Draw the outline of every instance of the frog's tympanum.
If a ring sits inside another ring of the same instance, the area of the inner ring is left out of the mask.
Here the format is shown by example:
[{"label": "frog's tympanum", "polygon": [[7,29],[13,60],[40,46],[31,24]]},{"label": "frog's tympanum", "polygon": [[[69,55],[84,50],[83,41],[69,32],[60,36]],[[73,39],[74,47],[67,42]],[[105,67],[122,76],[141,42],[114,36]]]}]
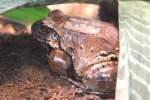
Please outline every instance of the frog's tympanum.
[{"label": "frog's tympanum", "polygon": [[[34,37],[39,41],[44,44],[48,44],[50,46],[55,49],[49,54],[49,59],[49,63],[53,65],[52,67],[58,67],[56,68],[52,68],[58,70],[58,72],[61,72],[60,68],[62,67],[63,70],[68,69],[69,65],[71,65],[70,62],[71,61],[73,62],[73,66],[75,71],[77,75],[81,77],[83,82],[84,83],[91,89],[97,91],[108,92],[112,92],[115,90],[115,86],[117,74],[118,60],[118,50],[119,46],[118,35],[118,30],[111,24],[101,21],[76,17],[72,17],[64,15],[61,11],[57,10],[54,10],[51,15],[42,20],[35,23],[32,27],[33,37]],[[61,53],[61,56],[57,55]],[[70,58],[72,60],[69,60],[69,56]],[[51,58],[55,58],[55,60],[53,59]],[[60,51],[63,50],[62,52]]]}]

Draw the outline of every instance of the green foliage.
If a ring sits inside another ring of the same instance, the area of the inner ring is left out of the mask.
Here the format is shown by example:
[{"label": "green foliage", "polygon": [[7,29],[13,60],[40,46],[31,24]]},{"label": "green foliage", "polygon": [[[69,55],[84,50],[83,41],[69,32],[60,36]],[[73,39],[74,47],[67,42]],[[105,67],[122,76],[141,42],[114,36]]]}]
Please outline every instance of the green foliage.
[{"label": "green foliage", "polygon": [[13,10],[3,13],[3,15],[7,17],[12,20],[24,22],[34,22],[47,16],[49,12],[47,8],[45,7],[31,7],[29,8],[20,8]]}]

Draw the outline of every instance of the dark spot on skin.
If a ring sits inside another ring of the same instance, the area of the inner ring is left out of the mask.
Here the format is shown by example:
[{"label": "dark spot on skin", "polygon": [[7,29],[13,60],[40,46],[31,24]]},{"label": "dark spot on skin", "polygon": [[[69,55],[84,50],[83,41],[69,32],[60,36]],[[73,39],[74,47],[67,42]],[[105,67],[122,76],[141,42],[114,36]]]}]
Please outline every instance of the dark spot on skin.
[{"label": "dark spot on skin", "polygon": [[100,58],[97,59],[100,60]]},{"label": "dark spot on skin", "polygon": [[83,50],[83,48],[84,47],[80,46],[80,50]]},{"label": "dark spot on skin", "polygon": [[94,50],[92,49],[89,51],[94,52]]},{"label": "dark spot on skin", "polygon": [[118,61],[118,60],[117,56],[113,56],[109,58],[111,59],[109,60],[114,61]]},{"label": "dark spot on skin", "polygon": [[103,66],[102,64],[102,68],[105,68],[104,64]]},{"label": "dark spot on skin", "polygon": [[91,64],[91,66],[94,66],[94,64]]},{"label": "dark spot on skin", "polygon": [[102,54],[99,55],[105,57],[108,55],[106,53],[102,53]]}]

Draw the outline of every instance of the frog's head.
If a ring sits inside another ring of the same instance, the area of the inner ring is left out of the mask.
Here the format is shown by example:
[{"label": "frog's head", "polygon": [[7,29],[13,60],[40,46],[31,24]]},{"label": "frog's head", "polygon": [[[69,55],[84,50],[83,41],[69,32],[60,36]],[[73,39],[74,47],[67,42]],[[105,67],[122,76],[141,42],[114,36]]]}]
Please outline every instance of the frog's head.
[{"label": "frog's head", "polygon": [[31,29],[32,31],[32,33],[33,37],[34,37],[39,41],[47,44],[54,48],[59,48],[60,46],[60,36],[62,28],[60,27],[63,22],[63,20],[65,17],[65,16],[62,12],[58,10],[55,10],[51,13],[52,14],[42,20],[39,21],[33,24]]}]

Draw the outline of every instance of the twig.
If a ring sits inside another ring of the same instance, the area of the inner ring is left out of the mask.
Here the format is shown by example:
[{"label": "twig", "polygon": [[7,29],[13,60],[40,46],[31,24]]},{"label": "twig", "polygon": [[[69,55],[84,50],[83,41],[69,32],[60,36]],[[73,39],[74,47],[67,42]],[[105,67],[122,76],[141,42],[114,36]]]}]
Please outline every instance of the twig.
[{"label": "twig", "polygon": [[60,75],[60,78],[62,78],[77,86],[80,87],[80,88],[86,90],[84,89],[88,89],[88,87],[81,85],[81,83],[75,81],[70,78]]},{"label": "twig", "polygon": [[62,78],[77,86],[80,88],[81,88],[81,90],[77,90],[76,93],[80,93],[89,94],[96,95],[104,98],[107,97],[114,97],[114,93],[112,92],[103,92],[91,91],[88,89],[89,88],[80,84],[80,83],[73,80],[67,77],[60,75],[60,78]]}]

